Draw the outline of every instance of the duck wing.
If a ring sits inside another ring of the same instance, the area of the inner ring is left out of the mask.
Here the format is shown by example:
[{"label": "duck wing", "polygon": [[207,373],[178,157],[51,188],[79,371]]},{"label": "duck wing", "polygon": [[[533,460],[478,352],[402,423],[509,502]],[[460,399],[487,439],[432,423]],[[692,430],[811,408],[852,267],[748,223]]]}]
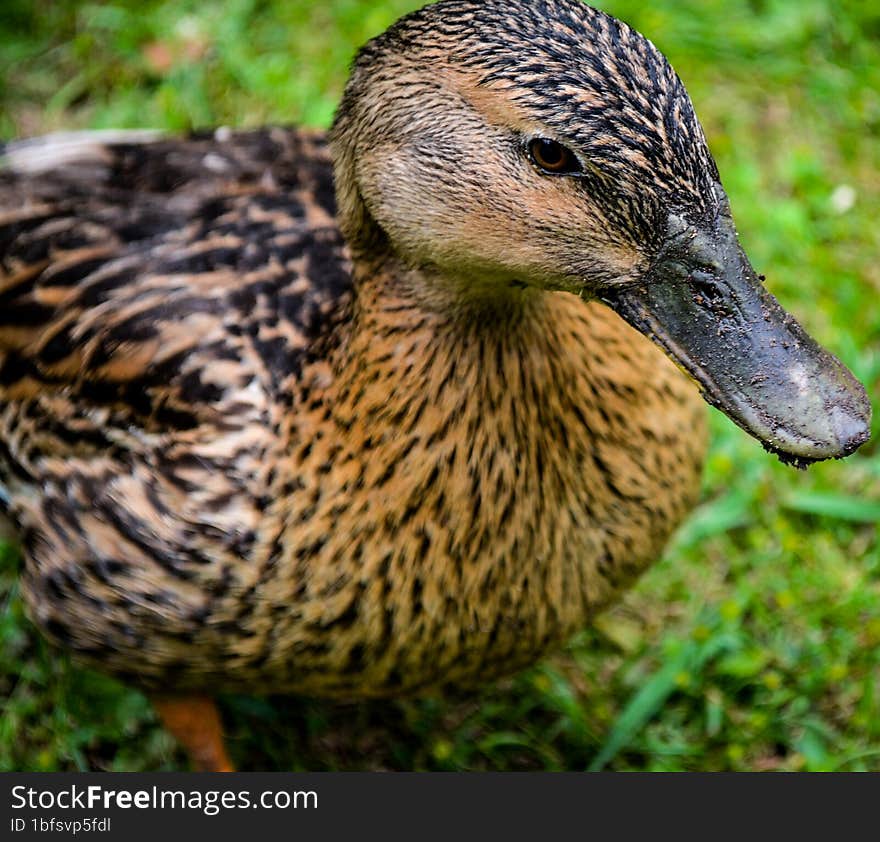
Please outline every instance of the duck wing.
[{"label": "duck wing", "polygon": [[23,592],[34,620],[51,638],[122,673],[131,668],[132,649],[151,648],[142,679],[173,657],[189,657],[191,636],[206,634],[205,619],[229,593],[244,593],[255,582],[272,541],[266,510],[272,501],[277,463],[285,448],[285,423],[296,411],[301,374],[312,359],[323,359],[347,317],[351,286],[349,258],[335,222],[331,164],[322,136],[284,129],[242,132],[220,131],[173,140],[150,133],[92,133],[52,136],[0,147],[0,505],[16,523],[25,555]]},{"label": "duck wing", "polygon": [[10,512],[23,536],[25,553],[43,581],[59,566],[118,556],[123,541],[127,553],[186,573],[195,547],[211,558],[246,557],[271,485],[271,471],[302,368],[322,352],[322,342],[346,316],[351,286],[348,255],[335,223],[331,165],[322,136],[275,128],[248,132],[223,131],[171,140],[147,133],[61,135],[8,145],[0,150],[0,508]]}]

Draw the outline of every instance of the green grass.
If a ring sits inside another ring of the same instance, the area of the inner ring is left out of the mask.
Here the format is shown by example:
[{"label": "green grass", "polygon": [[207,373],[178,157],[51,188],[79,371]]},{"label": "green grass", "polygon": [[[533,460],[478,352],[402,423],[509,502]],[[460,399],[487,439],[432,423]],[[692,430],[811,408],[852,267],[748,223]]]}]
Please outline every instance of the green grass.
[{"label": "green grass", "polygon": [[[620,604],[557,656],[478,695],[351,707],[298,699],[224,698],[223,707],[237,763],[249,769],[733,769],[880,770],[880,454],[872,443],[846,462],[816,466],[805,473],[784,468],[716,412],[702,503],[660,562]],[[773,290],[819,340],[839,353],[876,396],[880,382],[880,79],[880,12],[854,0],[611,0],[598,4],[641,29],[671,58],[692,94],[728,189],[744,245]],[[144,2],[31,4],[30,0],[6,0],[0,31],[0,135],[8,137],[70,127],[252,125],[268,121],[328,124],[355,47],[418,2],[349,0],[317,4],[288,0],[148,0]],[[141,695],[100,675],[77,668],[45,645],[26,621],[17,592],[18,559],[9,547],[0,556],[0,769],[180,769],[186,765]]]}]

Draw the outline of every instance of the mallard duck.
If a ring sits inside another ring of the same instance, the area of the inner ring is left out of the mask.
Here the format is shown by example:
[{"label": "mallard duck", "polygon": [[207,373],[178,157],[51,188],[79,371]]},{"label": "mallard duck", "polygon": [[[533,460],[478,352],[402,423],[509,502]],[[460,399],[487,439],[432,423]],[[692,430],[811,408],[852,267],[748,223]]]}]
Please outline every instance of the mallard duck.
[{"label": "mallard duck", "polygon": [[81,660],[144,688],[201,769],[230,768],[211,696],[218,691],[285,692],[356,699],[398,696],[450,684],[471,686],[521,668],[568,640],[654,561],[695,500],[706,442],[703,396],[783,460],[800,465],[850,454],[867,439],[870,410],[863,388],[837,359],[817,345],[764,289],[737,241],[729,204],[688,95],[667,61],[647,39],[613,18],[573,0],[445,0],[403,18],[359,52],[330,136],[291,129],[221,130],[172,139],[156,133],[74,134],[8,144],[0,184],[0,496],[22,539],[24,596],[35,625]]}]

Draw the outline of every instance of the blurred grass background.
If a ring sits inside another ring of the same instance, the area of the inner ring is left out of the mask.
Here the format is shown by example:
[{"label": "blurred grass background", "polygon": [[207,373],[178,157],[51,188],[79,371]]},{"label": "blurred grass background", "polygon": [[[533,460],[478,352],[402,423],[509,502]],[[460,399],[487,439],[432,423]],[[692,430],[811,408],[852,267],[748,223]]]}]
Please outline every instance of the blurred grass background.
[{"label": "blurred grass background", "polygon": [[[431,769],[880,770],[880,453],[873,442],[844,463],[818,465],[805,474],[782,466],[715,412],[702,503],[659,563],[623,602],[558,656],[474,696],[350,706],[298,699],[223,698],[233,756],[243,769]],[[877,396],[880,376],[880,6],[847,0],[607,0],[596,4],[644,32],[667,54],[687,84],[716,155],[746,249],[774,292],[820,341],[834,349]],[[354,49],[420,0],[298,2],[294,0],[155,0],[104,2],[5,0],[0,18],[0,138],[28,135],[62,128],[155,126],[175,130],[222,124],[242,126],[272,122],[329,125]],[[141,695],[101,675],[77,668],[44,644],[24,618],[16,583],[19,561],[12,546],[0,544],[0,770],[181,769],[185,762]]]}]

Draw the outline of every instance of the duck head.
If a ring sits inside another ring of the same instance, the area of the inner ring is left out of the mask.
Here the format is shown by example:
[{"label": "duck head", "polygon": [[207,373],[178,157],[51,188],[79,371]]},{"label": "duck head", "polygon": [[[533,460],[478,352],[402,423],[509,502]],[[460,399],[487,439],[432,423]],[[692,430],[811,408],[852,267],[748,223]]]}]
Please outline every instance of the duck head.
[{"label": "duck head", "polygon": [[785,461],[800,465],[850,454],[869,438],[870,406],[863,387],[837,359],[811,339],[766,290],[740,246],[726,194],[686,90],[667,61],[648,40],[624,24],[575,0],[444,0],[402,19],[359,53],[331,134],[341,225],[355,255],[388,250],[428,286],[455,300],[563,291],[602,301],[659,346],[698,383],[704,397]]}]

